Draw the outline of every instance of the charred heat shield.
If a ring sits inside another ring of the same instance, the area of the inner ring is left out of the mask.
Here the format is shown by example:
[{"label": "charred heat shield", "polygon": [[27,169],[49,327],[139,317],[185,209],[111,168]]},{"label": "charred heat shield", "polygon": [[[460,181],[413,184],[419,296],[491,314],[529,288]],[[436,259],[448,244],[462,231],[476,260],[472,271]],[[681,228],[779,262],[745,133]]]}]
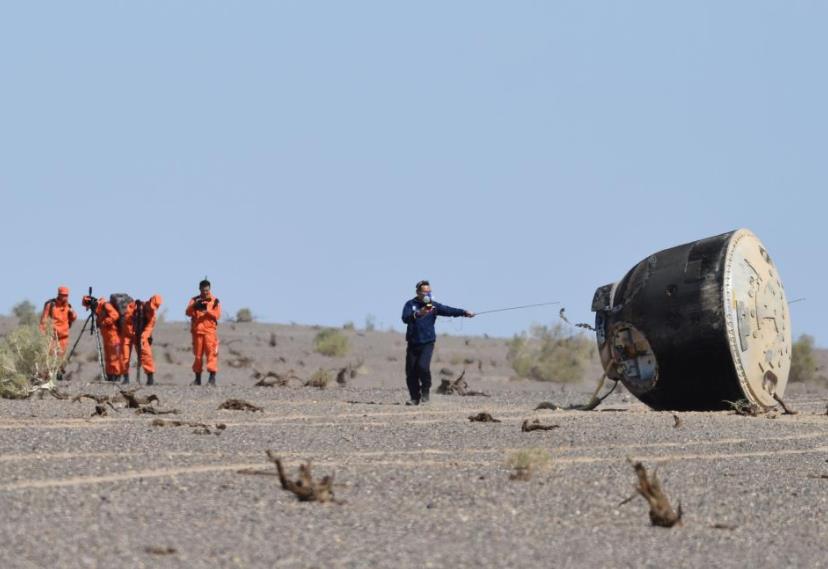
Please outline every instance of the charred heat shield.
[{"label": "charred heat shield", "polygon": [[601,287],[595,293],[592,309],[596,314],[597,342],[602,363],[609,378],[619,380],[641,401],[657,410],[714,410],[728,408],[728,403],[743,399],[765,407],[775,406],[774,394],[781,397],[786,387],[791,360],[791,327],[787,301],[781,279],[769,254],[757,236],[746,228],[693,242],[655,253],[632,268],[619,282]]}]

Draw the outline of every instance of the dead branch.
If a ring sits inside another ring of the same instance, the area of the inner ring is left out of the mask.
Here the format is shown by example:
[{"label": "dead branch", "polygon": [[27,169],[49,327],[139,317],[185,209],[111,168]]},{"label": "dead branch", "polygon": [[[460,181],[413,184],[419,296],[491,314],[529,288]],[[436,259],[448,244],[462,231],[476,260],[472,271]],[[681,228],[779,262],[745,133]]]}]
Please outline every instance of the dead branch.
[{"label": "dead branch", "polygon": [[263,412],[263,408],[240,399],[228,399],[219,406],[217,410],[235,410],[240,411]]},{"label": "dead branch", "polygon": [[486,412],[481,412],[479,413],[468,417],[469,421],[474,422],[478,422],[499,423],[502,421],[496,419],[490,414]]},{"label": "dead branch", "polygon": [[[157,427],[190,427],[196,429],[192,432],[195,434],[214,434],[218,435],[228,427],[223,423],[218,423],[213,426],[203,423],[175,420],[154,419],[151,423],[152,426]],[[214,428],[216,432],[212,432]]]},{"label": "dead branch", "polygon": [[119,390],[121,395],[127,403],[126,407],[135,409],[152,404],[154,402],[159,402],[159,398],[154,394],[144,397],[135,395],[140,388],[141,387],[129,390]]},{"label": "dead branch", "polygon": [[449,379],[442,379],[440,385],[436,391],[438,394],[445,395],[473,396],[480,396],[489,397],[489,395],[483,392],[479,391],[470,390],[468,384],[464,378],[466,371],[465,368],[458,378],[453,381]]},{"label": "dead branch", "polygon": [[285,474],[283,465],[280,458],[272,451],[268,449],[267,454],[268,459],[275,464],[282,488],[294,494],[299,501],[328,502],[339,504],[344,503],[335,499],[333,490],[334,482],[334,475],[327,475],[317,482],[313,478],[311,472],[311,462],[299,465],[299,478],[295,481],[289,480]]},{"label": "dead branch", "polygon": [[154,406],[150,405],[145,405],[140,407],[135,410],[135,414],[148,414],[157,415],[180,414],[180,410],[176,409],[169,409],[167,410],[155,408]]},{"label": "dead branch", "polygon": [[711,528],[715,529],[730,530],[734,530],[738,528],[738,526],[733,524],[717,523],[710,525]]},{"label": "dead branch", "polygon": [[549,402],[542,402],[536,406],[535,410],[549,409],[550,410],[558,410],[559,408],[556,404]]},{"label": "dead branch", "polygon": [[652,476],[648,475],[647,471],[641,462],[634,462],[633,467],[638,479],[638,485],[635,490],[646,499],[650,507],[650,518],[652,525],[669,528],[678,525],[682,525],[682,510],[680,502],[677,511],[674,511],[667,496],[663,491],[655,470]]},{"label": "dead branch", "polygon": [[779,403],[783,410],[784,414],[789,415],[797,415],[798,411],[795,410],[787,405],[784,401],[778,394],[774,393],[773,398]]},{"label": "dead branch", "polygon": [[157,555],[161,556],[166,555],[172,555],[177,553],[177,549],[173,547],[167,546],[145,546],[145,552],[152,555]]},{"label": "dead branch", "polygon": [[531,478],[531,468],[527,467],[515,467],[509,478],[512,481],[529,481]]},{"label": "dead branch", "polygon": [[107,403],[111,401],[110,396],[106,395],[102,395],[86,393],[82,393],[73,397],[71,401],[74,402],[78,402],[85,398],[91,399],[92,400],[99,404]]},{"label": "dead branch", "polygon": [[521,431],[524,432],[529,432],[541,430],[546,431],[556,429],[560,427],[560,426],[556,424],[550,425],[545,425],[541,424],[539,419],[535,419],[535,420],[531,422],[527,419],[522,422]]},{"label": "dead branch", "polygon": [[679,415],[675,413],[673,413],[674,424],[674,428],[678,428],[682,426],[682,421]]},{"label": "dead branch", "polygon": [[725,401],[731,408],[734,413],[738,415],[744,416],[757,417],[765,412],[761,407],[745,399],[741,399],[735,402]]},{"label": "dead branch", "polygon": [[295,375],[294,371],[290,370],[286,375],[284,375],[272,370],[265,373],[260,372],[254,369],[253,378],[258,380],[253,386],[268,387],[287,387],[292,379],[301,382],[302,382],[301,378]]}]

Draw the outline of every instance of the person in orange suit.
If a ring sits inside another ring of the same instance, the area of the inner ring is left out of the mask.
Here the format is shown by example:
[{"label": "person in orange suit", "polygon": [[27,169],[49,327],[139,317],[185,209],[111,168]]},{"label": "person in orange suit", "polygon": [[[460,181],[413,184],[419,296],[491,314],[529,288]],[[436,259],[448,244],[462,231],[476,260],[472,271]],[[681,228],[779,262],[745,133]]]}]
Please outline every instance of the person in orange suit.
[{"label": "person in orange suit", "polygon": [[96,301],[88,296],[84,296],[83,301],[84,306],[93,308],[95,311],[104,352],[106,380],[116,382],[124,373],[122,353],[122,337],[119,324],[120,315],[116,307],[105,298],[101,298]]},{"label": "person in orange suit", "polygon": [[[136,300],[129,304],[126,311],[122,346],[122,368],[128,376],[129,363],[132,349],[140,341],[141,345],[140,364],[147,376],[146,385],[154,385],[155,366],[152,351],[152,335],[157,319],[157,312],[162,303],[162,297],[156,293],[147,302]],[[140,340],[137,336],[139,327],[141,329]]]},{"label": "person in orange suit", "polygon": [[70,331],[71,327],[77,318],[77,315],[68,301],[69,290],[65,285],[58,288],[56,297],[47,301],[44,305],[39,327],[41,332],[45,334],[50,320],[53,337],[50,346],[50,350],[60,357],[64,356],[67,350]]},{"label": "person in orange suit", "polygon": [[192,368],[195,375],[194,385],[202,385],[203,358],[207,359],[206,367],[209,374],[208,384],[215,385],[218,368],[218,353],[219,341],[217,333],[217,325],[222,313],[219,300],[212,295],[210,282],[205,279],[199,283],[200,294],[190,299],[185,314],[191,318],[191,327],[193,350],[195,358]]}]

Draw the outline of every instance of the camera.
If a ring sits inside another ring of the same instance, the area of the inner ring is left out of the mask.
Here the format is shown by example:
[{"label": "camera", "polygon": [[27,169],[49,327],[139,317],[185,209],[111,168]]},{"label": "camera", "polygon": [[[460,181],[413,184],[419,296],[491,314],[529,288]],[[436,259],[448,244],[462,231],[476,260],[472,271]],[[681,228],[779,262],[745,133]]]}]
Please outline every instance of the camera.
[{"label": "camera", "polygon": [[195,304],[195,309],[198,310],[206,310],[207,308],[207,304],[208,303],[203,300],[199,299]]},{"label": "camera", "polygon": [[91,296],[84,296],[82,300],[82,305],[86,308],[92,311],[96,311],[98,304],[98,300]]}]

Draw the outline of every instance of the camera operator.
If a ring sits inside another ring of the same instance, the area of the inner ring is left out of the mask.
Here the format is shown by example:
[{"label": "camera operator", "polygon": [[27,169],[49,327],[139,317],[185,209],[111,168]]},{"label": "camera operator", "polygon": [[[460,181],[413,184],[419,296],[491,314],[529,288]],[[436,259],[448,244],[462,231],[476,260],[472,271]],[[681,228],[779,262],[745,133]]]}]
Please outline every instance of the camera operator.
[{"label": "camera operator", "polygon": [[82,298],[83,306],[95,312],[98,323],[104,354],[106,377],[107,381],[117,382],[126,371],[123,367],[121,336],[119,326],[120,314],[115,305],[103,298],[98,299],[87,295]]},{"label": "camera operator", "polygon": [[207,360],[206,367],[209,374],[208,385],[215,385],[218,368],[218,350],[219,342],[217,332],[217,327],[221,314],[221,307],[218,299],[211,295],[211,283],[205,279],[199,283],[200,294],[190,300],[186,310],[186,315],[191,318],[191,327],[194,361],[192,368],[195,375],[194,385],[202,385],[203,358]]},{"label": "camera operator", "polygon": [[423,280],[416,284],[416,297],[406,302],[402,312],[402,321],[407,325],[406,380],[410,398],[405,405],[415,405],[429,403],[431,380],[430,364],[436,340],[435,324],[437,316],[456,317],[474,317],[474,313],[466,310],[447,306],[433,301],[432,292],[429,281]]}]

